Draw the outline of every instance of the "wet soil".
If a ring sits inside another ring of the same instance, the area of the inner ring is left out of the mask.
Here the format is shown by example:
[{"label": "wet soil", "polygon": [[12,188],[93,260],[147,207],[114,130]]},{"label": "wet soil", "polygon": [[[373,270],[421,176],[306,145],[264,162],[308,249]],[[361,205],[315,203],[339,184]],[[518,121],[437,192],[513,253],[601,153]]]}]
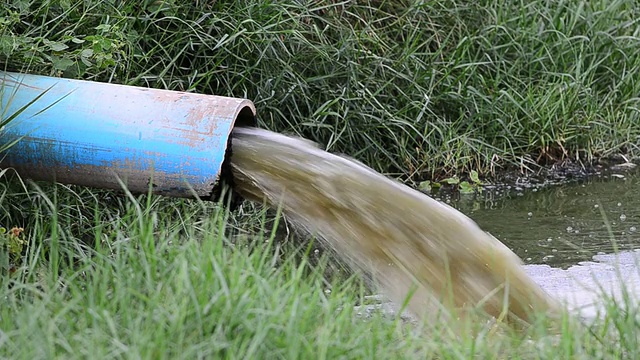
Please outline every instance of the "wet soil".
[{"label": "wet soil", "polygon": [[[537,191],[555,186],[583,182],[593,179],[599,179],[615,177],[623,177],[628,173],[634,171],[640,162],[640,158],[629,158],[620,156],[598,160],[591,163],[587,163],[569,160],[563,160],[547,166],[540,166],[533,170],[529,171],[513,168],[506,169],[486,178],[481,178],[482,184],[482,191],[485,196],[518,196],[527,191]],[[445,199],[457,200],[459,196],[458,188],[454,185],[444,185],[436,192],[429,193],[434,197]],[[418,187],[417,183],[412,185],[414,189]]]}]

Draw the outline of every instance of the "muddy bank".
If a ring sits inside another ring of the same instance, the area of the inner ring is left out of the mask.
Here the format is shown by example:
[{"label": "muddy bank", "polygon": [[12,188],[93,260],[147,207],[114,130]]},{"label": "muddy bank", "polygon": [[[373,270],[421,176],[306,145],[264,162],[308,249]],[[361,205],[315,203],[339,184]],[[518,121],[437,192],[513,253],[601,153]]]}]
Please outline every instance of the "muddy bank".
[{"label": "muddy bank", "polygon": [[[539,166],[531,170],[526,170],[522,168],[510,168],[496,172],[495,174],[481,179],[482,196],[494,197],[509,196],[519,196],[528,191],[537,191],[559,185],[584,182],[592,179],[613,178],[622,178],[637,169],[640,159],[633,159],[620,156],[614,158],[599,160],[589,164],[570,160],[566,160],[545,166]],[[461,197],[457,185],[449,185],[441,181],[441,188],[427,193],[440,200],[455,201]],[[414,183],[412,187],[419,189],[419,183]],[[471,181],[467,177],[460,180]]]},{"label": "muddy bank", "polygon": [[488,190],[508,190],[521,191],[529,189],[537,190],[556,185],[585,181],[594,178],[615,177],[622,176],[626,173],[633,170],[637,167],[637,163],[624,158],[618,158],[616,159],[604,160],[588,165],[581,163],[570,161],[564,161],[547,167],[543,167],[535,171],[523,174],[515,171],[507,172],[498,175],[483,187]]}]

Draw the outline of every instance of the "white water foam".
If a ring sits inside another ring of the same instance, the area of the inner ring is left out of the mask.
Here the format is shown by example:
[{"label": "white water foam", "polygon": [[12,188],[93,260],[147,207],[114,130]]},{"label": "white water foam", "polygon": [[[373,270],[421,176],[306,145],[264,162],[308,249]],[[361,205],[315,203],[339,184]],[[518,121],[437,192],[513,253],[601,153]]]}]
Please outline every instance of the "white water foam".
[{"label": "white water foam", "polygon": [[577,314],[586,320],[593,320],[604,317],[606,304],[614,303],[621,309],[635,308],[638,304],[640,299],[640,251],[628,251],[615,254],[598,255],[594,256],[593,261],[582,262],[567,269],[553,268],[547,265],[525,265],[525,270],[543,290],[562,303],[573,313]]}]

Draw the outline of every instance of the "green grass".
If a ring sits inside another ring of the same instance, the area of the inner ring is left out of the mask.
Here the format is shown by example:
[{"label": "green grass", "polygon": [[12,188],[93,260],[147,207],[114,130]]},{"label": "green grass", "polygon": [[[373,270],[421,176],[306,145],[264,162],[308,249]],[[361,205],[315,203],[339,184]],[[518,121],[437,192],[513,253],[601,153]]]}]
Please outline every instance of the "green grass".
[{"label": "green grass", "polygon": [[96,358],[192,359],[197,358],[370,359],[427,358],[458,359],[462,358],[563,359],[595,358],[618,359],[623,352],[628,359],[638,355],[637,338],[638,326],[634,314],[628,315],[612,305],[606,322],[589,328],[572,323],[566,323],[559,336],[550,336],[541,327],[535,327],[526,335],[491,333],[480,324],[474,326],[477,336],[463,335],[456,337],[447,325],[437,324],[423,327],[376,315],[367,320],[357,317],[353,307],[363,302],[368,291],[358,275],[325,277],[324,268],[333,260],[322,254],[314,264],[304,260],[313,247],[280,241],[269,232],[254,229],[262,221],[256,211],[250,222],[240,213],[228,213],[216,204],[142,196],[117,196],[107,192],[44,185],[40,190],[30,185],[25,193],[5,194],[4,206],[13,205],[4,221],[15,221],[27,214],[28,244],[24,255],[11,276],[5,273],[0,284],[0,357],[13,359]]},{"label": "green grass", "polygon": [[[329,150],[348,154],[381,171],[416,180],[477,170],[485,176],[511,163],[529,166],[567,158],[587,160],[618,154],[637,155],[640,48],[637,26],[640,10],[633,1],[535,1],[531,2],[395,1],[45,1],[4,1],[0,9],[0,62],[6,70],[248,98],[257,104],[261,125],[274,130],[295,133],[325,144]],[[0,242],[0,300],[0,357],[16,359],[61,358],[273,358],[296,359],[501,358],[522,359],[638,358],[638,325],[633,305],[611,306],[604,321],[591,327],[567,323],[558,338],[535,326],[527,336],[492,334],[476,323],[477,336],[455,336],[446,325],[432,324],[424,329],[377,316],[363,322],[352,310],[370,291],[360,275],[344,271],[329,254],[315,255],[315,244],[269,231],[280,227],[258,207],[248,204],[230,214],[216,204],[143,196],[121,196],[110,192],[62,185],[24,184],[3,172],[0,177],[0,226],[23,227],[24,249],[17,255]],[[2,124],[12,116],[2,113]]]},{"label": "green grass", "polygon": [[639,98],[640,35],[636,29],[640,11],[634,0],[558,1],[537,0],[532,2],[440,0],[436,1],[382,0],[356,1],[177,1],[165,0],[134,2],[116,1],[20,1],[6,1],[0,11],[0,63],[4,61],[9,69],[51,75],[248,98],[256,102],[262,126],[278,131],[297,133],[326,145],[327,149],[349,154],[383,172],[414,180],[478,171],[484,176],[513,164],[523,168],[563,159],[587,161],[618,154],[637,155],[640,131]]}]

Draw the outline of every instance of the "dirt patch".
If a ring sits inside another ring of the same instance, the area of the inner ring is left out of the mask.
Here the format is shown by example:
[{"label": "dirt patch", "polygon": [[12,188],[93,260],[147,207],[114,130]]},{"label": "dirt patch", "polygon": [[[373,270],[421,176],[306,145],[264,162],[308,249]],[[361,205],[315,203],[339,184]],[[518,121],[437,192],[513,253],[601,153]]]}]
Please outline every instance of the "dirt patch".
[{"label": "dirt patch", "polygon": [[[524,173],[518,169],[508,169],[498,173],[492,177],[482,179],[482,193],[474,196],[490,196],[494,198],[504,196],[521,196],[528,191],[535,192],[547,188],[560,185],[583,182],[594,179],[602,179],[615,177],[622,178],[637,169],[640,159],[630,159],[620,156],[615,158],[596,161],[590,164],[568,160],[555,163],[549,166],[542,166],[532,171]],[[432,197],[449,202],[459,199],[460,194],[456,185],[443,185],[438,191],[430,193]]]}]

